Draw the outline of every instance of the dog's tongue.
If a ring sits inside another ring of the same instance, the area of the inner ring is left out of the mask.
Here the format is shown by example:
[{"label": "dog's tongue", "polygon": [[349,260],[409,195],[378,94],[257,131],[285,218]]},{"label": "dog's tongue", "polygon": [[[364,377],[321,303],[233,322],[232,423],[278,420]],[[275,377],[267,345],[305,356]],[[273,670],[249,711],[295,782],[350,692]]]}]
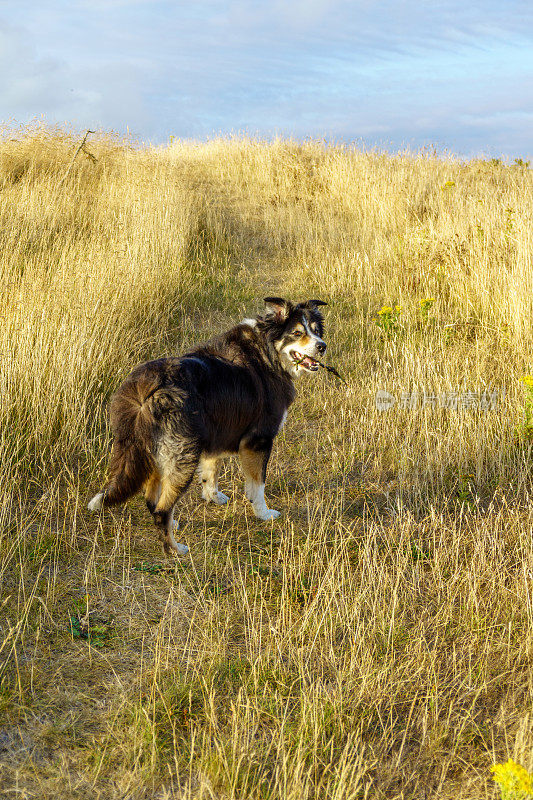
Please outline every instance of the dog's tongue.
[{"label": "dog's tongue", "polygon": [[303,360],[299,363],[309,368],[317,368],[317,365],[315,360],[307,356],[303,358]]}]

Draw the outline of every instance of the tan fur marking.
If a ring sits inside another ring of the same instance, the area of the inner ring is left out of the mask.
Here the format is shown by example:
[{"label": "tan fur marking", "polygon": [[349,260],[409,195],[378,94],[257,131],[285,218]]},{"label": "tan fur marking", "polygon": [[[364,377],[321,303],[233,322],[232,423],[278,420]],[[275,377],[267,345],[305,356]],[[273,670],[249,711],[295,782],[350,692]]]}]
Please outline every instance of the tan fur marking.
[{"label": "tan fur marking", "polygon": [[261,475],[264,458],[263,454],[252,451],[241,445],[239,449],[239,454],[245,475],[247,479],[249,478],[257,483],[261,482]]},{"label": "tan fur marking", "polygon": [[161,493],[156,506],[156,512],[161,511],[168,511],[172,509],[183,490],[182,486],[178,485],[164,477],[161,483]]},{"label": "tan fur marking", "polygon": [[143,486],[144,495],[146,500],[156,506],[159,500],[161,492],[161,475],[155,470],[149,477]]},{"label": "tan fur marking", "polygon": [[203,480],[203,479],[217,481],[221,460],[220,456],[208,456],[202,455],[200,461],[199,467],[200,471],[200,479]]},{"label": "tan fur marking", "polygon": [[173,513],[174,506],[183,491],[183,483],[180,485],[168,480],[164,476],[161,482],[161,493],[154,513],[163,512],[170,512],[168,518],[165,529],[160,530],[160,538],[165,555],[170,555],[172,552],[177,550],[177,546],[173,536],[173,530],[174,526]]}]

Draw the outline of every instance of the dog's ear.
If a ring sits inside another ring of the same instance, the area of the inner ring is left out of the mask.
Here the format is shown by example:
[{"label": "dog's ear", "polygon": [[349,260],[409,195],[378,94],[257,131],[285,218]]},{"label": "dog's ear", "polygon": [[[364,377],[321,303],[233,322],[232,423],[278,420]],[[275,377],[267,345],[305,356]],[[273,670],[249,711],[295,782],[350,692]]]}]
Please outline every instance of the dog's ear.
[{"label": "dog's ear", "polygon": [[284,322],[288,317],[293,307],[291,303],[283,298],[275,297],[268,297],[263,299],[266,305],[269,316],[273,316],[277,322]]},{"label": "dog's ear", "polygon": [[328,303],[324,301],[317,299],[312,299],[307,301],[306,305],[311,308],[313,309],[318,307],[319,306],[323,306],[328,305]]}]

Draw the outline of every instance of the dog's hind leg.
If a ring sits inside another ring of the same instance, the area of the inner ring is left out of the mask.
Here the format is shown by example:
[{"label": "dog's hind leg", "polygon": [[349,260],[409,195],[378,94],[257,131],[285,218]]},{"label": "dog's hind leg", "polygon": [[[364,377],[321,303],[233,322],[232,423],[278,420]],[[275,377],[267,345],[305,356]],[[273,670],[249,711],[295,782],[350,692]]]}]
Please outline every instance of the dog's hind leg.
[{"label": "dog's hind leg", "polygon": [[[157,504],[161,495],[161,479],[160,474],[156,471],[154,471],[146,482],[143,488],[147,507],[151,514],[154,514]],[[182,549],[186,546],[177,543],[178,552],[186,552],[188,548]],[[179,528],[179,523],[174,520],[173,523],[173,531],[176,532]]]},{"label": "dog's hind leg", "polygon": [[159,535],[165,555],[169,555],[173,552],[180,554],[188,553],[188,548],[184,545],[177,543],[174,538],[175,523],[173,517],[174,506],[190,485],[199,462],[195,459],[194,463],[181,464],[169,474],[161,476],[161,493],[153,513],[154,521],[159,531]]},{"label": "dog's hind leg", "polygon": [[101,491],[94,496],[89,502],[87,507],[91,511],[98,511],[102,509],[103,505],[104,495],[104,491]]},{"label": "dog's hind leg", "polygon": [[227,496],[218,490],[218,476],[221,460],[218,456],[204,455],[201,456],[199,467],[199,475],[202,488],[202,496],[204,500],[213,502],[218,505],[223,505],[227,503],[229,499]]},{"label": "dog's hind leg", "polygon": [[143,489],[147,507],[153,515],[161,494],[161,477],[158,471],[154,470],[144,484]]},{"label": "dog's hind leg", "polygon": [[252,504],[256,516],[265,521],[279,517],[281,513],[267,507],[264,494],[267,464],[272,448],[273,440],[270,436],[252,435],[240,443],[239,452],[245,478],[245,495]]}]

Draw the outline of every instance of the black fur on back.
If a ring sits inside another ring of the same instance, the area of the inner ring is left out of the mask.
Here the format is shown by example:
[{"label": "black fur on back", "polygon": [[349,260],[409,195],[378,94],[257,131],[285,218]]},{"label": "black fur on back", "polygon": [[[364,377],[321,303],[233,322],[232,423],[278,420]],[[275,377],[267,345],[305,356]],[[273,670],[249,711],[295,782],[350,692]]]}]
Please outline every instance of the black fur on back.
[{"label": "black fur on back", "polygon": [[281,298],[268,298],[280,302],[277,314],[271,311],[257,318],[254,325],[243,323],[178,357],[162,358],[139,365],[117,390],[111,401],[111,425],[114,439],[109,470],[109,481],[104,490],[104,504],[122,503],[140,489],[153,470],[157,470],[161,448],[172,449],[185,463],[196,464],[201,453],[216,455],[237,452],[242,442],[272,441],[277,433],[285,413],[295,398],[293,378],[281,365],[275,345],[290,328],[304,317],[318,326],[320,337],[323,330],[323,319],[317,307],[322,301],[308,301],[295,306]]}]

